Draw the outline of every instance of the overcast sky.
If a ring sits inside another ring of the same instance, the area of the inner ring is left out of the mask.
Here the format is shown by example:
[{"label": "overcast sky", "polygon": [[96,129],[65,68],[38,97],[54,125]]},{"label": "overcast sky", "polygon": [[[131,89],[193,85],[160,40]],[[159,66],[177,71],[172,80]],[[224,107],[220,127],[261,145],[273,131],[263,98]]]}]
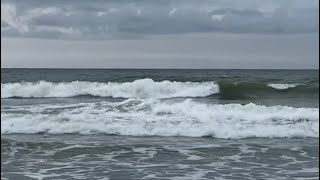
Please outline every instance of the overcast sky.
[{"label": "overcast sky", "polygon": [[85,0],[70,1],[60,0],[45,1],[41,0],[1,0],[1,68],[6,67],[99,68],[304,68],[318,68],[319,64],[319,15],[318,0],[175,0],[110,0],[106,1],[98,0],[93,1]]}]

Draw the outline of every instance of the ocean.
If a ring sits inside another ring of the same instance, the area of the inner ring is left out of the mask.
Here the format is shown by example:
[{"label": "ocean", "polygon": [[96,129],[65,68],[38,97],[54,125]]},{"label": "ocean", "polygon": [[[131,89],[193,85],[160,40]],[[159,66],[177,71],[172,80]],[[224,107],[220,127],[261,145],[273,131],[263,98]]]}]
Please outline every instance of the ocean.
[{"label": "ocean", "polygon": [[91,179],[119,180],[144,179],[148,180],[239,179],[261,179],[294,180],[319,179],[319,70],[207,70],[123,69],[1,69],[1,179],[19,180],[24,179]]}]

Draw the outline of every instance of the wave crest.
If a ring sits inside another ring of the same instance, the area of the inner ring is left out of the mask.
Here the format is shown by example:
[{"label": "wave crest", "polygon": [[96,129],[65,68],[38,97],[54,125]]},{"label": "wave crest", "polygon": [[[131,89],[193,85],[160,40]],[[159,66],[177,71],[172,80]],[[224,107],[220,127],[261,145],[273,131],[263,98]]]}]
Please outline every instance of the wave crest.
[{"label": "wave crest", "polygon": [[319,94],[319,86],[312,84],[281,84],[257,82],[235,82],[231,81],[207,82],[185,82],[169,81],[167,80],[159,82],[154,81],[151,79],[140,79],[132,82],[125,82],[121,83],[113,82],[104,83],[98,82],[74,81],[72,82],[61,82],[57,83],[44,81],[34,82],[4,83],[1,84],[1,98],[48,98],[67,97],[86,96],[84,95],[101,97],[124,98],[154,98],[158,99],[165,98],[190,97],[205,97],[217,94],[218,99],[249,99],[264,98],[285,97],[309,97],[318,98]]},{"label": "wave crest", "polygon": [[285,84],[277,83],[279,84],[275,83],[271,83],[266,86],[276,89],[281,90],[297,87],[298,85],[302,85],[300,84]]},{"label": "wave crest", "polygon": [[43,81],[37,82],[8,83],[1,84],[1,98],[21,97],[26,98],[35,97],[39,98],[50,97],[71,97],[85,95],[104,97],[123,98],[163,98],[186,97],[203,97],[218,93],[219,89],[218,85],[213,82],[182,82],[168,81],[156,82],[151,79],[142,79],[131,82],[119,83],[111,82],[107,83],[89,82],[77,81],[56,83]]}]

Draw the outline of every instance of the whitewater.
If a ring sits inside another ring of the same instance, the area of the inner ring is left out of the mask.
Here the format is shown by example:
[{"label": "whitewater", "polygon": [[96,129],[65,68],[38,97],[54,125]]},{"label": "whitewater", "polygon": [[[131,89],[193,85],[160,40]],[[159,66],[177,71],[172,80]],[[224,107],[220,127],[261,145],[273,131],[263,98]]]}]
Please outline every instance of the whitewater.
[{"label": "whitewater", "polygon": [[208,136],[218,138],[229,138],[268,137],[273,138],[278,137],[319,137],[319,108],[295,108],[284,106],[269,106],[257,105],[252,103],[244,105],[236,104],[206,104],[187,99],[179,102],[165,101],[154,99],[142,99],[132,98],[119,102],[105,102],[68,104],[68,105],[59,104],[51,105],[33,105],[14,107],[3,107],[5,113],[1,113],[1,134],[20,133],[38,133],[61,134],[69,133],[84,134],[105,134],[122,135],[145,136],[176,136],[199,137]]},{"label": "whitewater", "polygon": [[[29,98],[68,97],[83,96],[87,95],[102,97],[125,98],[163,98],[186,97],[204,97],[220,93],[220,88],[218,82],[186,82],[168,81],[168,80],[157,82],[151,79],[145,78],[147,79],[141,79],[130,82],[119,83],[115,82],[102,83],[98,82],[79,81],[67,82],[61,82],[57,83],[44,81],[32,82],[2,83],[1,86],[1,98],[10,98],[14,97]],[[269,87],[279,90],[283,90],[299,86],[299,84],[266,84],[264,88]],[[238,83],[234,83],[235,86]]]},{"label": "whitewater", "polygon": [[[222,84],[222,89],[226,92],[221,92],[220,83],[215,81],[192,82],[188,81],[184,82],[166,80],[162,81],[155,81],[148,78],[125,82],[91,82],[87,81],[53,82],[46,81],[1,83],[1,99],[22,98],[75,98],[82,96],[121,98],[125,99],[113,101],[101,100],[97,102],[53,103],[12,106],[3,105],[1,116],[1,130],[2,134],[26,133],[38,133],[61,134],[69,133],[82,134],[108,134],[142,136],[176,136],[199,137],[208,136],[218,138],[222,138],[275,137],[314,137],[318,138],[319,134],[318,126],[319,122],[319,108],[299,108],[277,105],[269,106],[252,103],[241,104],[237,103],[220,104],[197,101],[188,98],[207,98],[216,94],[231,95],[250,92],[267,91],[271,93],[283,91],[301,86],[301,83],[291,83],[239,84],[235,82],[226,85]],[[178,101],[171,98],[183,98]]]}]

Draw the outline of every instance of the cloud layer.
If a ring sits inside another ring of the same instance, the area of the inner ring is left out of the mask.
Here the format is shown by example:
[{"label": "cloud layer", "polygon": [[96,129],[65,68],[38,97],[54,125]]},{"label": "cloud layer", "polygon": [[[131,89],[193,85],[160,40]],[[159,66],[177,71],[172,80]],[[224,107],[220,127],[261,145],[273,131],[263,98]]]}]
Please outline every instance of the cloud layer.
[{"label": "cloud layer", "polygon": [[265,34],[294,33],[314,33],[319,31],[318,26],[319,12],[317,0],[270,0],[266,1],[262,0],[244,0],[240,1],[230,0],[205,0],[201,1],[191,0],[144,0],[104,1],[100,0],[94,1],[81,0],[73,1],[54,0],[50,1],[32,0],[19,1],[17,0],[1,0],[1,31],[3,36],[35,37],[42,38],[82,39],[140,38],[147,35],[193,33],[210,32],[237,33],[261,33]]}]

